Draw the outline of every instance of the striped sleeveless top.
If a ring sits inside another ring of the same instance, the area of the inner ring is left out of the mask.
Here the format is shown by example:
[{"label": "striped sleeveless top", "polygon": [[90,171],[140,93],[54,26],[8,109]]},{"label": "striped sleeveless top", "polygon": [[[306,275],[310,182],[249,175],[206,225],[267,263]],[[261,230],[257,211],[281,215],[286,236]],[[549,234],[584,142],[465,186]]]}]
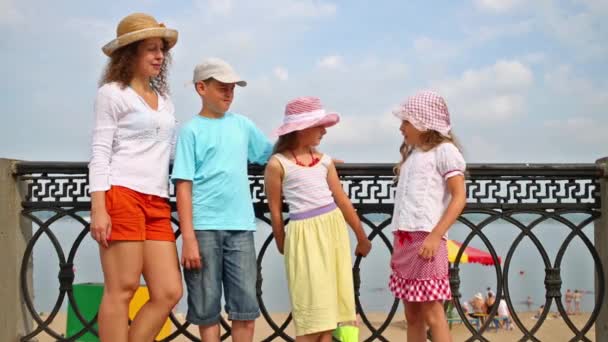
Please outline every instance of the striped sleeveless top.
[{"label": "striped sleeveless top", "polygon": [[274,155],[281,164],[284,172],[282,190],[284,198],[289,207],[290,214],[306,212],[335,202],[327,181],[328,169],[332,162],[331,158],[327,154],[323,154],[319,162],[313,166],[309,167],[298,165],[281,154],[278,153]]}]

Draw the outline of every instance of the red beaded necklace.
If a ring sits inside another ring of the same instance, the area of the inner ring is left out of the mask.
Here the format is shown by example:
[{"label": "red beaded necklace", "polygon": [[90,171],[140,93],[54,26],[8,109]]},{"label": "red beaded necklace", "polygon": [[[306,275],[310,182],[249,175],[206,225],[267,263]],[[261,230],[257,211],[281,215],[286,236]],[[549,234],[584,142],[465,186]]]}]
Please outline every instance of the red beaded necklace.
[{"label": "red beaded necklace", "polygon": [[307,165],[306,165],[298,160],[293,150],[290,150],[290,151],[292,155],[295,160],[295,163],[300,166],[304,166],[311,167],[317,164],[320,160],[320,158],[314,156],[311,149],[309,151],[311,158],[311,162]]}]

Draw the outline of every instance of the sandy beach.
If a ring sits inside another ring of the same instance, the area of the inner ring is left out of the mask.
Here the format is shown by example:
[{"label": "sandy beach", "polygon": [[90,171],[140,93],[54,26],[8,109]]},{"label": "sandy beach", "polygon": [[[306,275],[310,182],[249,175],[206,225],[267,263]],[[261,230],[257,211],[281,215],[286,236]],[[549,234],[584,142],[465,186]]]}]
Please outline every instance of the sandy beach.
[{"label": "sandy beach", "polygon": [[[548,318],[535,336],[542,341],[566,341],[571,339],[574,335],[561,318]],[[524,334],[515,326],[513,330],[500,329],[496,332],[494,328],[485,331],[484,336],[491,341],[503,342],[520,340]],[[402,316],[397,315],[386,329],[383,334],[389,341],[404,341],[407,328]],[[272,329],[263,317],[256,321],[255,341],[260,341],[272,335]],[[471,335],[467,328],[462,324],[454,324],[451,332],[455,342],[467,340]],[[65,333],[66,317],[65,313],[59,313],[51,326],[57,333]],[[367,315],[372,325],[379,328],[386,317],[386,313],[371,313]],[[523,323],[530,329],[537,322],[533,318],[533,313],[519,313]],[[575,325],[580,328],[589,320],[589,313],[574,316],[570,316]],[[281,325],[287,317],[287,313],[275,313],[271,315],[277,324]],[[37,336],[39,342],[49,342],[55,340],[44,332]],[[370,331],[362,326],[360,340],[363,341],[371,335]],[[286,333],[293,337],[294,332],[293,323],[286,328]],[[591,341],[595,341],[595,335],[592,327],[587,336]],[[196,327],[190,326],[189,331],[198,336]],[[191,341],[184,336],[172,341]],[[180,321],[184,321],[184,316],[181,314],[176,315]],[[282,341],[278,337],[275,341]],[[227,341],[231,341],[230,337]]]}]

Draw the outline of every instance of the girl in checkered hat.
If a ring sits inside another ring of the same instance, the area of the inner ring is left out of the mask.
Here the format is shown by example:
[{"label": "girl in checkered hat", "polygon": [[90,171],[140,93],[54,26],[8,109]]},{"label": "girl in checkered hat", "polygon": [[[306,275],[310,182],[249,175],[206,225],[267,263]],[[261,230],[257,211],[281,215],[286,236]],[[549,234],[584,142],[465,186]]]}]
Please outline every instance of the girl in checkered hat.
[{"label": "girl in checkered hat", "polygon": [[[351,253],[347,222],[358,239],[355,254],[366,256],[371,248],[371,244],[348,197],[344,192],[331,157],[316,150],[326,132],[326,128],[335,125],[339,120],[339,114],[325,111],[317,97],[300,97],[289,102],[286,107],[283,123],[275,132],[279,137],[265,171],[264,180],[275,240],[280,253],[285,255],[285,265],[297,341],[332,341],[332,332],[340,323],[355,321],[355,299],[352,272]],[[282,196],[288,205],[290,221],[285,232],[282,211]]]},{"label": "girl in checkered hat", "polygon": [[434,341],[450,341],[449,328],[444,314],[443,301],[452,299],[448,276],[447,231],[460,215],[466,203],[464,174],[466,166],[464,159],[451,134],[449,111],[444,99],[436,93],[429,91],[422,91],[409,98],[393,113],[402,121],[400,129],[405,139],[400,149],[402,160],[395,168],[395,173],[398,178],[392,224],[394,232],[394,241],[389,286],[395,297],[403,300],[406,308],[405,312],[408,325],[407,333],[408,341],[426,341],[426,326],[430,328]]}]

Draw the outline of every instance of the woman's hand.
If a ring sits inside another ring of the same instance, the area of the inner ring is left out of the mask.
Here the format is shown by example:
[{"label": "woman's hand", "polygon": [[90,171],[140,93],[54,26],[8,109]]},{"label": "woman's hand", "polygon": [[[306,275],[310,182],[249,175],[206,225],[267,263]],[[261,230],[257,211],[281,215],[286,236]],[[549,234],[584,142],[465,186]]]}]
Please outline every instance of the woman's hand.
[{"label": "woman's hand", "polygon": [[102,246],[107,248],[109,245],[108,241],[110,237],[112,225],[111,223],[111,219],[108,213],[105,209],[91,209],[91,218],[90,231],[92,238],[98,242]]}]

